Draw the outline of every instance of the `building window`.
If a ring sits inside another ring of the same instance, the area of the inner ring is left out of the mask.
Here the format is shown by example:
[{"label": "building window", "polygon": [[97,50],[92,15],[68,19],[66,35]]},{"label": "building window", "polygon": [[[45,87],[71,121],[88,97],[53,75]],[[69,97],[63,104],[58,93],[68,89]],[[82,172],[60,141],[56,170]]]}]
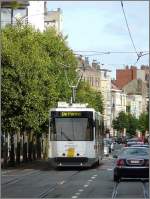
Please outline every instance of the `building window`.
[{"label": "building window", "polygon": [[1,11],[1,26],[4,27],[8,24],[11,24],[12,19],[11,18],[11,9],[6,8],[2,8]]}]

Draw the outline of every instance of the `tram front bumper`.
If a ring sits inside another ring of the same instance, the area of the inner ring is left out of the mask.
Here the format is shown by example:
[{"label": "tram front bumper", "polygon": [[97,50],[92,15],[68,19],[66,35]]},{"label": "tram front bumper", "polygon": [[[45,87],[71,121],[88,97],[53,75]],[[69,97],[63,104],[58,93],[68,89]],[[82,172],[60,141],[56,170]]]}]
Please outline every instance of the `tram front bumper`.
[{"label": "tram front bumper", "polygon": [[57,167],[90,167],[94,164],[95,160],[95,158],[79,157],[55,157],[57,158],[53,158],[52,161],[55,165]]}]

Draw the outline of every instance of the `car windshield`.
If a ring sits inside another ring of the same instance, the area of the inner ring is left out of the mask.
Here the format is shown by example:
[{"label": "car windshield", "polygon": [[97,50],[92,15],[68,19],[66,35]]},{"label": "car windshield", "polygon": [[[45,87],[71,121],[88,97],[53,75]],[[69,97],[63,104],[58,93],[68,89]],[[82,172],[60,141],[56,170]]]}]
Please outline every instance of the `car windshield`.
[{"label": "car windshield", "polygon": [[123,149],[120,155],[134,155],[138,156],[149,155],[149,149],[140,147],[136,148],[127,148]]}]

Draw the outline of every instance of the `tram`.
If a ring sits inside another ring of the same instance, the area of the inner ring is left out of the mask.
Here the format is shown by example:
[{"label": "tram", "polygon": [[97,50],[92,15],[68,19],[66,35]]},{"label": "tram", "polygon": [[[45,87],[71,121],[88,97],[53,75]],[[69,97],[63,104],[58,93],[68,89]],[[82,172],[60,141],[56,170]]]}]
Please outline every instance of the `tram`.
[{"label": "tram", "polygon": [[87,104],[76,104],[78,103],[69,104],[65,102],[59,102],[57,108],[50,109],[49,116],[49,151],[48,153],[49,159],[54,167],[80,166],[81,167],[90,167],[95,164],[99,164],[103,156],[103,139],[104,127],[103,116],[98,112],[97,112],[92,108],[87,108]]}]

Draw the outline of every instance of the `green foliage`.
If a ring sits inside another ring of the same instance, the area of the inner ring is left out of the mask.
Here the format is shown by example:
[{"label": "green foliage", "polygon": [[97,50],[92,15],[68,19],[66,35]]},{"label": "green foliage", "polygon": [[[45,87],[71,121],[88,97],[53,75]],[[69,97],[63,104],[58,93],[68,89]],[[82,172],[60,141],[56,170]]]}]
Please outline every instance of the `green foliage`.
[{"label": "green foliage", "polygon": [[91,107],[95,108],[95,110],[101,112],[99,113],[103,113],[103,98],[101,93],[96,91],[91,88],[90,88],[89,84],[85,82],[81,82],[79,88],[77,92],[77,102],[84,103],[88,103],[88,106]]},{"label": "green foliage", "polygon": [[149,120],[149,114],[146,112],[145,112],[141,114],[139,118],[138,125],[138,129],[143,133],[145,133],[149,128],[149,124],[148,126]]},{"label": "green foliage", "polygon": [[124,128],[127,128],[128,122],[128,118],[126,113],[124,112],[120,112],[117,118],[113,120],[112,124],[113,122],[113,128],[117,130],[117,131],[121,131],[122,132]]},{"label": "green foliage", "polygon": [[40,131],[40,129],[44,127],[48,118],[48,112],[50,108],[56,105],[57,101],[61,100],[68,99],[71,91],[66,82],[64,74],[64,68],[59,63],[69,64],[71,66],[68,70],[68,79],[74,80],[76,77],[75,70],[76,60],[71,50],[67,46],[62,36],[56,34],[54,30],[49,29],[42,33],[33,29],[31,26],[22,26],[19,24],[16,26],[8,26],[2,30],[2,131],[10,131],[18,129],[32,129],[35,131]]},{"label": "green foliage", "polygon": [[134,116],[131,114],[126,113],[124,112],[120,112],[117,118],[113,120],[113,128],[117,130],[118,131],[123,132],[124,128],[126,129],[127,134],[132,136],[136,134],[137,127],[138,125],[138,121],[135,116]]},{"label": "green foliage", "polygon": [[127,115],[128,123],[126,131],[127,133],[128,134],[132,136],[136,135],[136,131],[138,126],[138,120],[134,115],[130,114]]}]

